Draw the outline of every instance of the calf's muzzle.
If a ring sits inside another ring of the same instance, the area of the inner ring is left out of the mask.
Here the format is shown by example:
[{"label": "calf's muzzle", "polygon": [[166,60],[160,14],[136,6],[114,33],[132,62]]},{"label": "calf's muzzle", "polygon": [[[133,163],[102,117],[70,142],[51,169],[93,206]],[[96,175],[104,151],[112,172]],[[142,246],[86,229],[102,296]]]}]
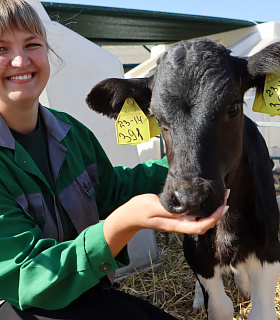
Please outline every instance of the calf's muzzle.
[{"label": "calf's muzzle", "polygon": [[178,213],[196,217],[199,218],[208,216],[212,213],[223,203],[224,197],[224,187],[222,183],[213,183],[200,178],[195,179],[191,181],[184,181],[168,176],[162,193],[160,197],[161,202],[165,209],[173,213]]}]

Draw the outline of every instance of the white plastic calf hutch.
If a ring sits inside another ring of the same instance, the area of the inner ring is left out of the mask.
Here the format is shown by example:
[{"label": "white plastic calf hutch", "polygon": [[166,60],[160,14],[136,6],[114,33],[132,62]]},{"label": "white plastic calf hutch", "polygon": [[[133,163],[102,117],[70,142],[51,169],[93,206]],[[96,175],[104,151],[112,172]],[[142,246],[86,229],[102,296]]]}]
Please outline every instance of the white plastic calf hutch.
[{"label": "white plastic calf hutch", "polygon": [[[48,40],[52,48],[63,61],[62,66],[55,55],[51,54],[50,60],[51,64],[51,76],[46,88],[40,98],[40,102],[46,106],[64,111],[72,115],[83,123],[93,131],[101,143],[113,165],[123,165],[132,167],[141,162],[136,146],[125,146],[117,145],[115,135],[115,122],[90,110],[85,102],[85,98],[95,84],[104,79],[110,77],[114,77],[123,78],[123,67],[118,58],[107,51],[67,28],[58,23],[51,20],[39,0],[27,0],[32,4],[39,14],[47,31]],[[158,252],[158,248],[156,245],[154,232],[150,230],[142,230],[129,242],[128,247],[131,259],[130,265],[126,268],[121,269],[119,273],[150,264],[149,250],[153,260],[157,258]]]}]

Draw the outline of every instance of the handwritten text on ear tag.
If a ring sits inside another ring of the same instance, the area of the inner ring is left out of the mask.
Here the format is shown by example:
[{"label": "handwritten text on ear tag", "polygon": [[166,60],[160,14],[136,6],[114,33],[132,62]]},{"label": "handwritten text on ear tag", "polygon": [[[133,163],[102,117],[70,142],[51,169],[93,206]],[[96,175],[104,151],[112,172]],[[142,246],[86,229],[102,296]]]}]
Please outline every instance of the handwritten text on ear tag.
[{"label": "handwritten text on ear tag", "polygon": [[256,94],[256,95],[253,107],[253,111],[258,112],[264,113],[268,113],[271,116],[280,115],[280,75],[279,73],[277,74],[267,74],[266,76],[263,94]]},{"label": "handwritten text on ear tag", "polygon": [[264,90],[263,94],[266,105],[268,109],[268,111],[271,116],[280,115],[280,74],[267,74],[266,77]]},{"label": "handwritten text on ear tag", "polygon": [[126,144],[130,144],[134,145],[142,142],[146,142],[150,140],[150,135],[149,120],[133,98],[127,98],[125,101],[120,113],[117,119],[116,124],[116,128],[117,140],[118,144],[124,145]]}]

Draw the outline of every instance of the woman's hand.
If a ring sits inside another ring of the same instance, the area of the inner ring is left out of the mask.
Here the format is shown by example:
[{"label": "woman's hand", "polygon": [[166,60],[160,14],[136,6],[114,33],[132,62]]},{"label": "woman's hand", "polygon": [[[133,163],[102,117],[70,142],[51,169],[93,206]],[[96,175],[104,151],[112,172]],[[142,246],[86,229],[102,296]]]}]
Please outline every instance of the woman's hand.
[{"label": "woman's hand", "polygon": [[214,227],[216,223],[222,216],[224,208],[227,210],[226,203],[221,206],[213,213],[210,216],[197,220],[193,217],[180,214],[171,213],[165,210],[161,204],[158,196],[153,194],[144,194],[132,198],[126,205],[131,207],[130,212],[134,213],[127,219],[132,220],[131,225],[135,224],[139,226],[139,229],[151,229],[169,232],[181,233],[196,234],[204,234],[209,229]]},{"label": "woman's hand", "polygon": [[158,196],[153,194],[145,194],[136,196],[114,211],[104,222],[104,235],[108,245],[113,255],[116,256],[128,242],[139,230],[146,229],[150,229],[173,233],[203,234],[209,229],[214,227],[215,225],[227,210],[226,199],[228,196],[228,191],[227,193],[224,204],[215,210],[210,216],[196,220],[193,217],[180,214],[171,213],[165,210],[161,204]]}]

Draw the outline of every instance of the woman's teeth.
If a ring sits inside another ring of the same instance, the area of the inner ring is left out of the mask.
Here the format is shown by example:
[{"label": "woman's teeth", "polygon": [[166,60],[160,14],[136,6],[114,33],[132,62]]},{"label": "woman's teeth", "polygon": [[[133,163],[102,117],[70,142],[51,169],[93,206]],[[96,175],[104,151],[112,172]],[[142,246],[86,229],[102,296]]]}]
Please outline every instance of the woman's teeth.
[{"label": "woman's teeth", "polygon": [[20,75],[9,77],[10,80],[27,80],[32,78],[32,74],[28,74],[26,75]]}]

